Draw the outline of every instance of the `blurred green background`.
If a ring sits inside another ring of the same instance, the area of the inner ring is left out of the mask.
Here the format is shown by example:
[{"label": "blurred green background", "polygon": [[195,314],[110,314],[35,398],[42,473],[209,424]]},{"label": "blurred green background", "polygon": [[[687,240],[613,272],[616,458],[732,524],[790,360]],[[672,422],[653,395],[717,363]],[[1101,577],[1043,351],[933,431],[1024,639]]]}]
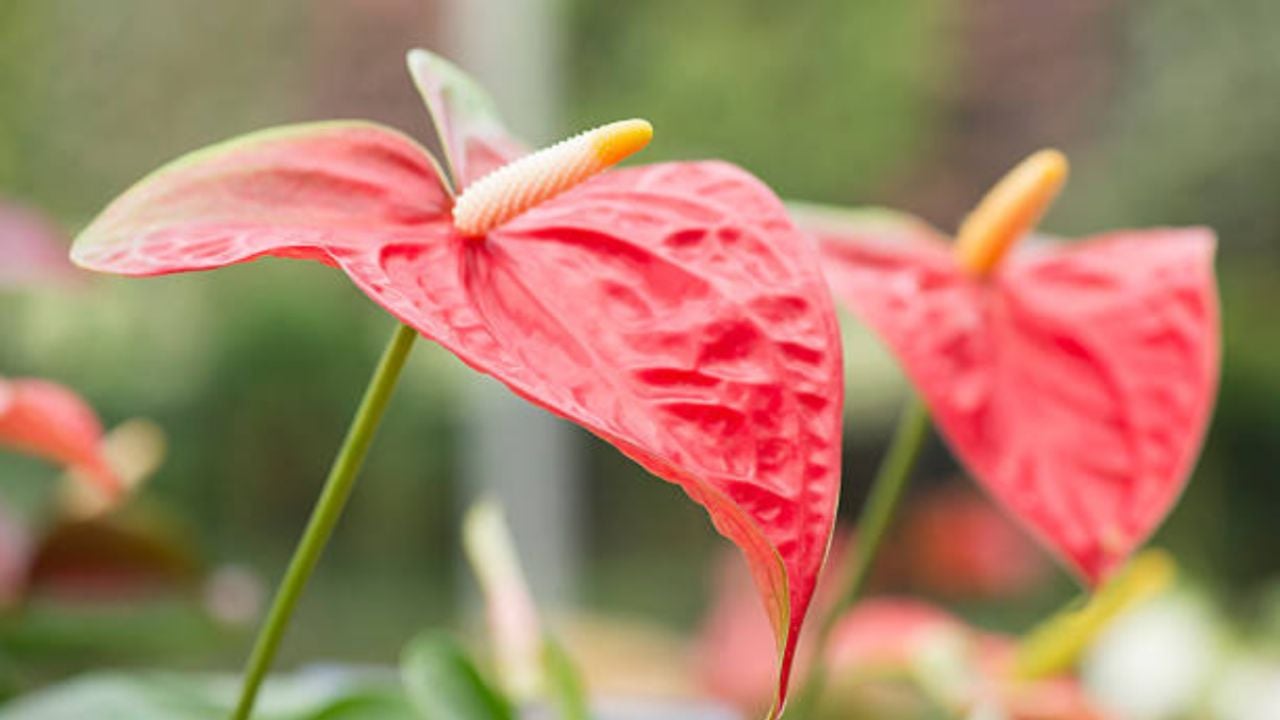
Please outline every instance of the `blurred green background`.
[{"label": "blurred green background", "polygon": [[[1280,55],[1274,51],[1280,8],[1273,0],[1029,3],[1022,0],[807,0],[733,0],[525,3],[519,17],[495,3],[371,0],[174,2],[170,0],[0,0],[0,195],[45,209],[72,232],[139,176],[187,150],[263,126],[328,117],[369,117],[427,139],[430,127],[401,65],[405,49],[421,45],[457,57],[499,58],[479,74],[493,78],[511,37],[524,38],[546,71],[535,89],[526,83],[498,97],[513,124],[540,142],[619,117],[643,115],[658,129],[644,160],[717,156],[742,164],[789,198],[849,204],[892,204],[951,229],[987,186],[1022,156],[1042,146],[1060,146],[1074,159],[1073,180],[1044,227],[1071,236],[1127,226],[1206,223],[1219,231],[1225,338],[1222,394],[1207,446],[1188,493],[1160,535],[1194,576],[1234,608],[1250,611],[1280,571],[1280,482],[1280,326],[1272,314],[1280,302]],[[137,281],[88,276],[75,288],[0,295],[0,374],[56,378],[85,393],[110,425],[133,416],[152,418],[169,434],[169,459],[146,490],[142,512],[173,526],[201,566],[243,566],[270,584],[282,568],[392,321],[337,274],[315,264],[266,261],[210,274]],[[459,451],[473,378],[446,353],[426,342],[418,344],[359,487],[285,648],[285,663],[315,656],[386,662],[412,629],[457,618],[463,582],[455,539],[460,511],[474,492],[459,481]],[[583,540],[574,605],[693,627],[703,609],[713,557],[724,547],[699,510],[597,441],[569,429],[584,481],[576,504]],[[853,517],[892,420],[899,380],[882,351],[864,338],[852,340],[844,516]],[[167,640],[86,655],[23,634],[29,651],[48,646],[32,676],[41,679],[101,662],[233,667],[243,653],[248,634],[172,618]],[[0,493],[36,515],[47,501],[47,467],[2,455]],[[989,613],[1012,628],[1070,592],[1062,579],[1044,597]],[[160,610],[133,620],[80,618],[75,633],[167,627]],[[921,485],[953,472],[943,449],[935,442]]]}]

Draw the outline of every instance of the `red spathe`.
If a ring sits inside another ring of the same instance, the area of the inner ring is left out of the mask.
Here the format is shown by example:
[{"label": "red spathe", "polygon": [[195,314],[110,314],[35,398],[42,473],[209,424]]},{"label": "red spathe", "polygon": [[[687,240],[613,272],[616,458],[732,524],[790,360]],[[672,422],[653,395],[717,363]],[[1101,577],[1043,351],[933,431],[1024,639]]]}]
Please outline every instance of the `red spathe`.
[{"label": "red spathe", "polygon": [[[779,637],[781,701],[797,637],[829,544],[839,486],[843,387],[838,326],[813,245],[790,221],[780,201],[753,176],[724,162],[674,163],[603,173],[478,238],[459,235],[451,221],[453,196],[429,153],[399,133],[366,122],[338,122],[273,129],[195,153],[157,172],[117,199],[77,240],[74,259],[92,269],[128,275],[151,275],[215,268],[265,255],[317,260],[343,270],[362,291],[393,315],[522,396],[602,437],[660,477],[679,485],[745,553]],[[467,184],[484,168],[515,154],[519,144],[500,135],[466,77],[436,59],[414,66],[456,178]]]},{"label": "red spathe", "polygon": [[0,379],[0,447],[22,452],[63,466],[80,474],[110,496],[116,496],[121,490],[121,482],[103,455],[103,429],[95,413],[81,397],[64,386],[44,380],[30,378]]},{"label": "red spathe", "polygon": [[858,223],[853,213],[843,225],[815,224],[824,257],[824,270],[835,295],[882,336],[924,398],[944,437],[970,472],[1007,509],[1090,583],[1098,583],[1151,534],[1176,502],[1190,474],[1210,416],[1217,385],[1220,341],[1212,232],[1202,227],[1115,232],[1068,245],[1042,244],[1014,253],[988,278],[969,277],[957,265],[948,242],[924,223],[877,213]]}]

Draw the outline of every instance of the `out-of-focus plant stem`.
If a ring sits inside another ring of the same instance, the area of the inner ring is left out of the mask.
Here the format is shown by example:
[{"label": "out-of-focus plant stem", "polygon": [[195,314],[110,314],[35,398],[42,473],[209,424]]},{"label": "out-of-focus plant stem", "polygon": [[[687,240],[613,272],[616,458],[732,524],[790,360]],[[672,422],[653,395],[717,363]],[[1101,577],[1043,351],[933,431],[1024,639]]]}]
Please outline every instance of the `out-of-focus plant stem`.
[{"label": "out-of-focus plant stem", "polygon": [[901,413],[889,448],[874,478],[869,495],[859,516],[854,541],[848,555],[846,581],[835,604],[823,615],[814,647],[807,681],[798,694],[789,715],[799,718],[810,718],[817,710],[819,700],[825,685],[827,670],[825,661],[831,634],[841,617],[862,598],[879,549],[896,516],[897,510],[928,434],[930,423],[928,411],[921,398],[912,392]]},{"label": "out-of-focus plant stem", "polygon": [[297,602],[323,551],[349,498],[354,482],[366,456],[417,334],[409,326],[399,325],[388,344],[366,390],[305,529],[277,591],[268,615],[260,630],[246,667],[239,699],[232,720],[247,720],[251,716],[258,691],[272,664]]}]

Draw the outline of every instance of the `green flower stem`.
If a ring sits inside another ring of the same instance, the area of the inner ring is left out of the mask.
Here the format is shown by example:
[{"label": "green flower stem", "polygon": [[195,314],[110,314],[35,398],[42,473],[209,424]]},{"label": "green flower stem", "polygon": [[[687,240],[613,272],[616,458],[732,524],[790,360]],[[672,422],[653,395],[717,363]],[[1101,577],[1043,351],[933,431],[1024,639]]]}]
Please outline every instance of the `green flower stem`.
[{"label": "green flower stem", "polygon": [[901,412],[890,446],[874,478],[869,495],[858,519],[855,540],[849,554],[847,581],[837,601],[825,615],[820,626],[808,679],[796,701],[797,718],[809,718],[815,710],[826,681],[825,658],[833,629],[845,613],[861,599],[879,549],[896,515],[897,510],[931,427],[928,410],[919,396],[913,392]]},{"label": "green flower stem", "polygon": [[259,632],[246,667],[240,696],[232,720],[247,720],[252,713],[257,693],[272,664],[297,602],[325,547],[343,510],[417,334],[413,329],[402,324],[397,329],[388,344],[372,377],[325,483],[324,487],[278,589],[267,617]]}]

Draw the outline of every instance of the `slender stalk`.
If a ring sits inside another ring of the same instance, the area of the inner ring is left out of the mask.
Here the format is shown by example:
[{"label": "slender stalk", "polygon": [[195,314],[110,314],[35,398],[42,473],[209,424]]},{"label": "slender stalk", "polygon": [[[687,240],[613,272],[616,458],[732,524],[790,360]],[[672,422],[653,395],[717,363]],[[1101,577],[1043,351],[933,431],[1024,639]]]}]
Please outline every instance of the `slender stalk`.
[{"label": "slender stalk", "polygon": [[815,710],[826,681],[825,658],[833,629],[841,618],[862,596],[879,549],[895,517],[896,512],[927,437],[930,424],[927,408],[917,394],[912,393],[901,412],[890,446],[874,478],[869,495],[857,522],[856,537],[850,552],[847,568],[848,579],[835,604],[823,616],[817,637],[808,679],[795,702],[796,717],[809,718]]},{"label": "slender stalk", "polygon": [[271,666],[298,600],[341,515],[416,336],[416,331],[400,324],[389,342],[369,383],[309,520],[278,589],[267,617],[259,632],[247,664],[240,696],[231,720],[248,720],[252,712],[258,691]]}]

